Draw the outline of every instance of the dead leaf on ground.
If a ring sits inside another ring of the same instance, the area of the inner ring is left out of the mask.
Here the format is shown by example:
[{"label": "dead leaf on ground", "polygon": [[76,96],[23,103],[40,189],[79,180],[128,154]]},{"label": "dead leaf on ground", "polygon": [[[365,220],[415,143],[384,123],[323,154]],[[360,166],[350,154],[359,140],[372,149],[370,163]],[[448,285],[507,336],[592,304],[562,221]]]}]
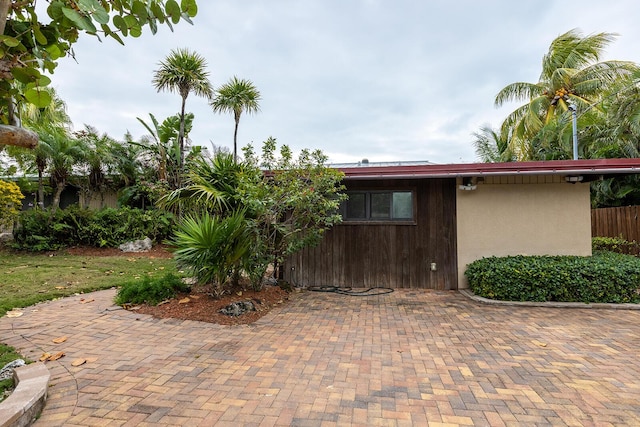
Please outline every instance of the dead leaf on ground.
[{"label": "dead leaf on ground", "polygon": [[62,286],[56,286],[55,289],[58,290],[62,290],[67,288],[63,286]]},{"label": "dead leaf on ground", "polygon": [[87,361],[88,360],[81,358],[80,358],[73,360],[71,363],[71,365],[75,367],[80,366],[86,363]]},{"label": "dead leaf on ground", "polygon": [[14,318],[22,316],[24,314],[22,311],[16,310],[11,310],[6,313],[6,316],[10,318]]},{"label": "dead leaf on ground", "polygon": [[533,340],[532,343],[541,347],[547,347],[547,343],[542,342],[535,340]]},{"label": "dead leaf on ground", "polygon": [[190,302],[190,298],[186,297],[185,298],[178,300],[179,304],[184,304]]},{"label": "dead leaf on ground", "polygon": [[52,340],[54,342],[52,343],[59,344],[64,342],[69,338],[66,336],[61,336],[63,337],[59,337]]},{"label": "dead leaf on ground", "polygon": [[79,301],[83,304],[90,303],[95,301],[95,299],[92,299],[86,300],[83,298]]},{"label": "dead leaf on ground", "polygon": [[190,298],[194,299],[198,299],[201,297],[198,295],[191,295]]},{"label": "dead leaf on ground", "polygon": [[59,352],[54,354],[48,353],[43,353],[39,360],[43,362],[50,361],[54,361],[59,359],[65,356],[65,352]]}]

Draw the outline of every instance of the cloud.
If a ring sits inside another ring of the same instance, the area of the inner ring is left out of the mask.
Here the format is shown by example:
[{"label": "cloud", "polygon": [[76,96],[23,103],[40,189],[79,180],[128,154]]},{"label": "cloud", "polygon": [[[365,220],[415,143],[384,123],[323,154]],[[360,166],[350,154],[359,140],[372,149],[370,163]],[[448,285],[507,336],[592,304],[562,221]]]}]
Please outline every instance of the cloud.
[{"label": "cloud", "polygon": [[[372,161],[424,159],[442,163],[475,161],[471,135],[486,123],[497,127],[514,106],[495,109],[493,103],[497,91],[514,81],[537,81],[542,57],[555,37],[573,28],[581,28],[585,34],[604,31],[622,34],[607,50],[609,58],[640,61],[635,43],[640,37],[640,30],[634,21],[640,7],[634,0],[617,1],[615,9],[610,4],[589,0],[576,4],[564,2],[512,1],[388,1],[376,0],[287,2],[282,0],[233,2],[229,0],[201,1],[193,26],[180,22],[173,33],[162,27],[157,35],[126,40],[125,48],[110,40],[100,43],[92,37],[83,36],[75,49],[79,64],[64,59],[52,79],[78,129],[86,122],[119,139],[128,129],[136,138],[145,133],[135,117],[147,117],[150,112],[160,119],[178,112],[180,103],[177,94],[157,93],[151,83],[154,70],[171,49],[184,46],[206,57],[214,86],[221,85],[234,75],[252,80],[262,93],[261,112],[252,116],[242,116],[239,131],[240,145],[252,142],[257,145],[271,135],[295,149],[320,148],[337,162],[367,158]],[[214,115],[206,101],[190,95],[186,107],[196,115],[191,139],[197,144],[232,145],[233,120],[230,115]]]}]

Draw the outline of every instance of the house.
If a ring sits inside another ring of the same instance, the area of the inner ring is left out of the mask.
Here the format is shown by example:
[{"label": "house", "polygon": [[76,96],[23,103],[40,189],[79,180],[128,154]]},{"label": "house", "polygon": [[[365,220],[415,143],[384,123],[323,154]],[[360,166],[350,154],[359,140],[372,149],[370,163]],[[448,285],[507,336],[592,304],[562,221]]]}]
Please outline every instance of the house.
[{"label": "house", "polygon": [[590,191],[588,182],[615,175],[640,173],[640,159],[597,159],[586,160],[435,165],[423,164],[374,165],[363,162],[356,166],[339,167],[345,174],[344,182],[349,200],[342,205],[343,223],[328,231],[319,246],[306,249],[290,257],[284,265],[283,277],[298,286],[314,286],[416,288],[446,290],[467,288],[464,272],[468,264],[481,257],[516,255],[591,255]]}]

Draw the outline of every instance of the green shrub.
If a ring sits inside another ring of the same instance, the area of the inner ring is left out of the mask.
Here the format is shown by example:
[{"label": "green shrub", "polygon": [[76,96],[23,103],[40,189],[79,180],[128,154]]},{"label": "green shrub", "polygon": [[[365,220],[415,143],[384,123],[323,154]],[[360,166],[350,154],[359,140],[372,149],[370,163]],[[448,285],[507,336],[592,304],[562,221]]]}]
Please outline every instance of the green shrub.
[{"label": "green shrub", "polygon": [[525,256],[491,257],[477,260],[470,264],[465,273],[468,279],[470,288],[476,295],[492,299],[512,301],[542,301],[624,303],[640,303],[640,259],[627,255],[601,251],[590,257],[570,256]]},{"label": "green shrub", "polygon": [[640,244],[635,241],[628,241],[621,237],[592,237],[592,248],[595,252],[600,250],[632,255],[636,256],[640,256]]},{"label": "green shrub", "polygon": [[20,216],[20,225],[14,232],[14,240],[13,247],[17,249],[34,251],[55,250],[63,247],[76,246],[115,247],[127,241],[148,237],[157,242],[162,241],[171,235],[173,227],[173,214],[160,210],[145,210],[129,208],[107,208],[95,211],[73,206],[63,210],[58,210],[53,214],[47,210],[31,210],[22,212]]},{"label": "green shrub", "polygon": [[254,243],[250,229],[244,215],[244,212],[240,211],[223,218],[206,213],[200,216],[186,217],[179,225],[174,237],[170,242],[175,248],[174,257],[178,267],[184,269],[195,276],[198,282],[204,284],[211,284],[213,293],[218,296],[226,292],[225,285],[232,274],[238,272]]},{"label": "green shrub", "polygon": [[159,278],[146,277],[126,282],[119,289],[115,298],[115,303],[119,305],[126,304],[140,304],[145,303],[155,305],[163,301],[174,297],[178,292],[190,292],[190,286],[184,283],[181,278],[173,274],[169,273],[164,276]]}]

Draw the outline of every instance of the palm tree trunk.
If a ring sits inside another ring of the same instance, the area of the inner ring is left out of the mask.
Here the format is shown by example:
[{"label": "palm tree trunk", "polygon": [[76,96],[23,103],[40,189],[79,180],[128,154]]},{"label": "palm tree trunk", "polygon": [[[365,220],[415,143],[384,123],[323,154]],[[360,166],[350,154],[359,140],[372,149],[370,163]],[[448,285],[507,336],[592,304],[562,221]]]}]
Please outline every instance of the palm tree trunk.
[{"label": "palm tree trunk", "polygon": [[54,214],[59,207],[60,203],[61,195],[66,185],[66,181],[62,181],[60,182],[56,182],[56,191],[55,191],[52,203],[51,209],[51,213]]},{"label": "palm tree trunk", "polygon": [[234,156],[233,154],[234,163],[237,163],[237,137],[239,122],[239,117],[235,120],[234,137]]},{"label": "palm tree trunk", "polygon": [[43,169],[39,168],[38,169],[38,197],[36,203],[36,207],[39,208],[43,209],[44,207],[44,195],[43,174]]},{"label": "palm tree trunk", "polygon": [[179,148],[180,152],[178,170],[177,185],[179,189],[181,182],[182,177],[184,170],[184,162],[185,158],[184,153],[184,141],[185,115],[185,111],[186,97],[182,97],[181,111],[179,133]]}]

